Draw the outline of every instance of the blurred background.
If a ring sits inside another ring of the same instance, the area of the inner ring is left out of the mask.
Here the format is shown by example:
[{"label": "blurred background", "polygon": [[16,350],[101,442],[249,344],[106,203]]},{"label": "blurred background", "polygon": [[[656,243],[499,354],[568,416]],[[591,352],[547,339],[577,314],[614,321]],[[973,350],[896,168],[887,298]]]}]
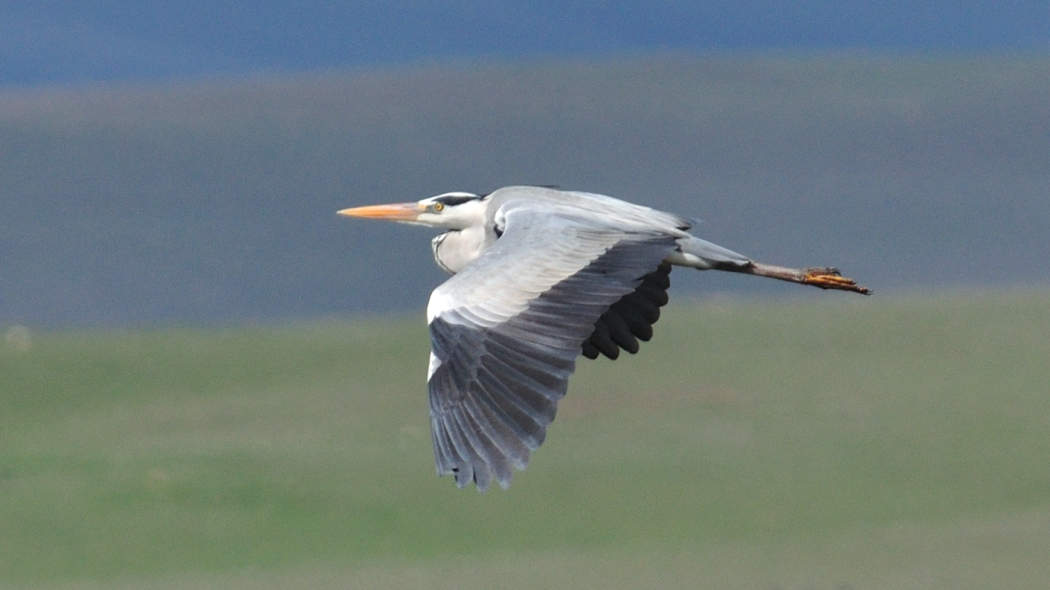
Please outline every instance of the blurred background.
[{"label": "blurred background", "polygon": [[[339,220],[333,211],[353,205],[413,200],[456,189],[482,193],[510,184],[546,184],[608,194],[700,219],[699,234],[757,259],[790,265],[834,265],[883,292],[1043,284],[1050,278],[1050,253],[1050,135],[1043,130],[1050,117],[1050,9],[1042,2],[793,2],[455,3],[234,3],[209,1],[178,3],[3,3],[0,12],[0,325],[107,326],[263,321],[419,310],[442,275],[428,257],[429,230]],[[797,291],[735,278],[682,276],[683,293]]]},{"label": "blurred background", "polygon": [[[463,587],[947,588],[1041,587],[1050,576],[1050,367],[1050,4],[1043,1],[831,1],[323,2],[101,1],[0,5],[0,588]],[[414,200],[455,189],[484,193],[509,184],[539,184],[602,193],[699,219],[697,234],[762,261],[792,266],[833,265],[877,293],[868,300],[715,273],[675,273],[672,301],[652,343],[618,363],[582,363],[547,442],[511,489],[480,495],[433,476],[423,380],[428,340],[422,317],[429,293],[445,276],[431,261],[428,229],[337,218],[341,207]]]}]

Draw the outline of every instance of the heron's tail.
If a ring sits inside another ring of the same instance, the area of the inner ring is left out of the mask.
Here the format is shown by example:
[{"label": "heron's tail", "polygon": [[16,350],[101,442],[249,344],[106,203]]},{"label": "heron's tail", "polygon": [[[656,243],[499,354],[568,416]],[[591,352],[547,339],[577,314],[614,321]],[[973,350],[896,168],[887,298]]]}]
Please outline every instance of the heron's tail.
[{"label": "heron's tail", "polygon": [[841,275],[838,270],[832,267],[811,267],[796,269],[756,262],[745,256],[704,240],[691,236],[677,239],[678,249],[664,260],[675,265],[687,266],[702,270],[712,269],[725,271],[736,272],[814,286],[823,289],[844,290],[869,295],[872,291]]},{"label": "heron's tail", "polygon": [[691,236],[677,239],[678,251],[664,259],[671,264],[690,267],[702,270],[716,269],[720,270],[739,271],[752,263],[751,259],[743,255],[713,243]]}]

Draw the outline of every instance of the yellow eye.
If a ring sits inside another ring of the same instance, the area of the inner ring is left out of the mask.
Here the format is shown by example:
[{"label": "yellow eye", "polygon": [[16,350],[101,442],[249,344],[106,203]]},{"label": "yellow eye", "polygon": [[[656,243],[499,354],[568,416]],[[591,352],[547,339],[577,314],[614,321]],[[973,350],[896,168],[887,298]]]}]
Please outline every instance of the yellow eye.
[{"label": "yellow eye", "polygon": [[438,202],[433,204],[433,209],[435,212],[439,212],[443,210],[445,206],[442,202]]}]

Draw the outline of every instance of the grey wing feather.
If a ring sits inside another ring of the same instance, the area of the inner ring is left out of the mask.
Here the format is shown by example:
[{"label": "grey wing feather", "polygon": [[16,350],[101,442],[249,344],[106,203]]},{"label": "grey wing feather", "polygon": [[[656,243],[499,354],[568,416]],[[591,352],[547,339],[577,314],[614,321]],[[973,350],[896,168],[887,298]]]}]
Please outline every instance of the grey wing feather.
[{"label": "grey wing feather", "polygon": [[589,338],[599,317],[613,304],[636,289],[641,282],[675,247],[675,237],[661,232],[626,232],[578,219],[534,215],[524,210],[506,216],[504,235],[477,260],[435,290],[428,308],[433,355],[428,386],[436,464],[439,474],[454,473],[459,487],[474,481],[482,491],[495,479],[503,487],[509,486],[513,468],[524,469],[532,451],[541,446],[585,340]]}]

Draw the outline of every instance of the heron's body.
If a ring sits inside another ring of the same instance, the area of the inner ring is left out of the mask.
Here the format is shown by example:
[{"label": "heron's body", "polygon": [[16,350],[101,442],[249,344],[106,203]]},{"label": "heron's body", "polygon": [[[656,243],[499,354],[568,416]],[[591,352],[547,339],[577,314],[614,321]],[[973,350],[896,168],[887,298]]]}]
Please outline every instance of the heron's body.
[{"label": "heron's body", "polygon": [[543,441],[579,355],[617,357],[621,348],[636,353],[639,339],[648,340],[664,303],[671,265],[747,273],[818,286],[868,293],[832,269],[795,270],[765,265],[689,234],[692,224],[682,217],[600,195],[524,186],[503,188],[485,196],[452,192],[415,203],[341,210],[351,216],[384,218],[447,229],[431,242],[437,264],[454,275],[433,291],[427,311],[433,345],[428,375],[433,440],[439,473],[454,473],[460,487],[473,480],[483,491],[495,477],[504,488],[509,485],[513,468],[524,469],[531,454]]},{"label": "heron's body", "polygon": [[[563,222],[612,233],[661,232],[679,241],[677,249],[670,257],[669,263],[708,269],[718,263],[747,264],[746,257],[697,238],[687,232],[693,224],[684,218],[602,195],[588,193],[560,191],[541,187],[506,187],[484,197],[459,204],[458,215],[448,220],[450,231],[436,236],[432,242],[436,263],[449,272],[456,273],[478,258],[504,231],[508,216],[516,212],[541,210],[548,219],[561,218]],[[443,196],[469,198],[466,193],[451,193]]]}]

